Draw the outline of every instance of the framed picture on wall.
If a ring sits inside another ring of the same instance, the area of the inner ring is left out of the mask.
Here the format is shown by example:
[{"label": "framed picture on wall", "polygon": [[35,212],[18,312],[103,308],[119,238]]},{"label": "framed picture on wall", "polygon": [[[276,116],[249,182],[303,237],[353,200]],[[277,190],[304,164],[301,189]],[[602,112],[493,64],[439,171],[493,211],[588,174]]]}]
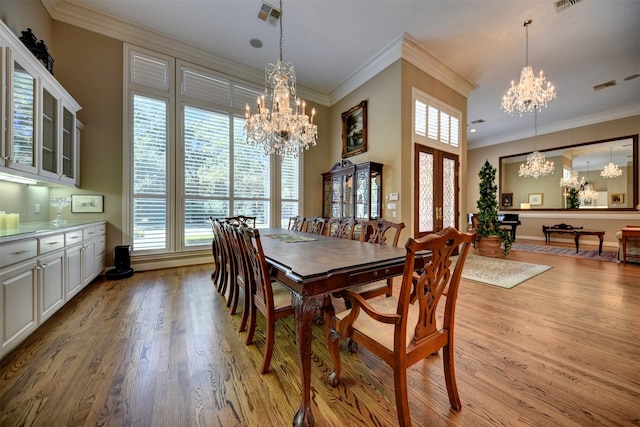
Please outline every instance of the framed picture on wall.
[{"label": "framed picture on wall", "polygon": [[100,213],[104,212],[104,195],[77,195],[75,194],[70,197],[72,198],[71,205],[71,213]]},{"label": "framed picture on wall", "polygon": [[543,193],[529,193],[528,197],[529,203],[532,206],[539,206],[543,205]]},{"label": "framed picture on wall", "polygon": [[616,193],[610,195],[610,203],[613,204],[623,204],[624,202],[624,193]]},{"label": "framed picture on wall", "polygon": [[365,100],[360,103],[346,112],[342,113],[342,158],[353,156],[367,151],[367,101]]},{"label": "framed picture on wall", "polygon": [[513,193],[502,193],[501,201],[501,205],[504,207],[511,207],[513,203]]}]

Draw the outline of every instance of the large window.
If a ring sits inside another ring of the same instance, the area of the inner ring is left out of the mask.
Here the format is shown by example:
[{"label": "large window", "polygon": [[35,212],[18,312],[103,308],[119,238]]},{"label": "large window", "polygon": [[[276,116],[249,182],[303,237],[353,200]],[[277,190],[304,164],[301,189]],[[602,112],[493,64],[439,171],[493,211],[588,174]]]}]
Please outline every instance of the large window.
[{"label": "large window", "polygon": [[206,219],[211,216],[221,218],[240,214],[257,217],[257,226],[286,226],[289,216],[298,215],[300,199],[300,161],[296,158],[281,158],[266,155],[260,150],[246,143],[243,130],[245,104],[257,98],[259,90],[231,80],[208,70],[158,54],[127,46],[127,60],[129,105],[126,114],[129,119],[130,136],[125,153],[130,160],[129,211],[129,223],[133,253],[165,253],[210,247],[212,235]]}]

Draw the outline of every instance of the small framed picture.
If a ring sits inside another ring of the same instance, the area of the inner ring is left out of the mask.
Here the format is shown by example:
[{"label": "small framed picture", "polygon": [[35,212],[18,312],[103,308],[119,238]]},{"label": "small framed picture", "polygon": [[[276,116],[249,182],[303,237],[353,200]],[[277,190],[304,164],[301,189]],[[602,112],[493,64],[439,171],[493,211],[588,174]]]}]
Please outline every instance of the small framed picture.
[{"label": "small framed picture", "polygon": [[543,205],[543,193],[529,193],[528,198],[529,204],[532,206],[539,206]]},{"label": "small framed picture", "polygon": [[367,101],[363,100],[360,104],[350,109],[346,112],[342,113],[342,158],[353,156],[367,151]]},{"label": "small framed picture", "polygon": [[501,205],[504,207],[511,207],[513,203],[513,193],[502,193],[501,200]]},{"label": "small framed picture", "polygon": [[104,208],[103,204],[104,196],[102,195],[86,195],[72,195],[71,208],[71,213],[100,213],[104,212]]},{"label": "small framed picture", "polygon": [[610,195],[610,203],[613,204],[624,204],[624,198],[625,194],[623,193],[616,193]]}]

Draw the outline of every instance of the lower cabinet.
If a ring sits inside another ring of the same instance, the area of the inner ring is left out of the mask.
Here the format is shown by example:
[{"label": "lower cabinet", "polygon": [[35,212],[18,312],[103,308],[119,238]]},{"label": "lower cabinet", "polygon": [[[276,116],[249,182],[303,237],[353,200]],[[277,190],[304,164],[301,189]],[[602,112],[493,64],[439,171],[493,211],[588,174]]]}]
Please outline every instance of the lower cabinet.
[{"label": "lower cabinet", "polygon": [[44,321],[59,309],[65,303],[65,293],[64,284],[65,280],[64,273],[64,265],[65,255],[64,251],[60,250],[52,253],[40,258],[37,264],[39,289],[40,294],[38,299],[40,300],[39,309],[40,322]]},{"label": "lower cabinet", "polygon": [[0,239],[0,358],[20,343],[42,323],[93,280],[104,268],[106,228],[105,223],[94,223],[84,227],[71,227],[62,234],[59,229],[55,233],[3,243]]},{"label": "lower cabinet", "polygon": [[0,324],[1,337],[0,354],[4,354],[28,336],[38,325],[37,304],[37,288],[36,263],[35,259],[4,270],[0,275],[0,306],[2,313]]}]

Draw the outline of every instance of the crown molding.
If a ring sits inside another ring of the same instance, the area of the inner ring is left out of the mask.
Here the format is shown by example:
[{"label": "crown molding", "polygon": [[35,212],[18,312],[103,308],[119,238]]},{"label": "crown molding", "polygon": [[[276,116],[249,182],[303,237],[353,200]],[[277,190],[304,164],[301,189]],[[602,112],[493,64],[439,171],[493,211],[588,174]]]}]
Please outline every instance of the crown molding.
[{"label": "crown molding", "polygon": [[[63,0],[41,0],[52,19],[89,31],[97,33],[120,41],[172,56],[201,66],[208,67],[236,79],[240,79],[256,85],[264,85],[264,70],[258,70],[202,49],[178,41],[152,29],[110,16],[98,13],[78,6]],[[298,94],[306,100],[329,107],[329,98],[327,94],[298,84]]]},{"label": "crown molding", "polygon": [[[539,127],[537,135],[540,136],[546,134],[592,125],[625,118],[640,115],[640,105],[632,105],[608,111],[598,114],[568,120],[550,125]],[[483,138],[472,142],[468,141],[467,148],[469,150],[477,149],[494,145],[511,142],[532,137],[530,130],[523,132],[516,132],[490,137]]]},{"label": "crown molding", "polygon": [[417,40],[407,33],[404,33],[402,40],[402,58],[443,83],[462,95],[467,98],[471,92],[479,87],[456,72],[433,56],[420,46]]}]

